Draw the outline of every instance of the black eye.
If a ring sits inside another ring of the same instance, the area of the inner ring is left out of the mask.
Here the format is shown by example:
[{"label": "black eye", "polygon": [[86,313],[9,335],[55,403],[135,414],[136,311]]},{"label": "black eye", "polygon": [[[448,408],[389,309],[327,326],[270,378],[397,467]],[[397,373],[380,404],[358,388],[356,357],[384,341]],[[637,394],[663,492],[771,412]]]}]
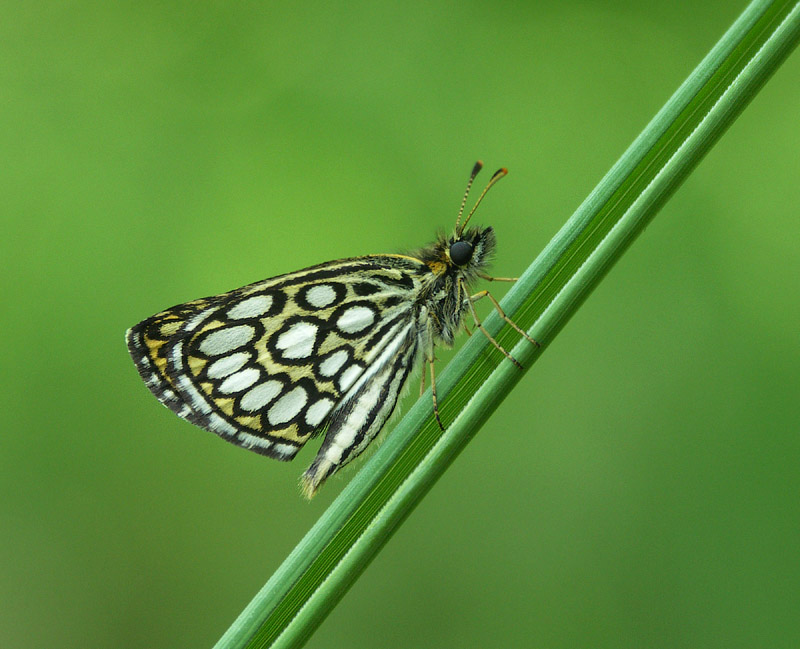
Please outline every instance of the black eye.
[{"label": "black eye", "polygon": [[473,248],[470,242],[463,241],[457,241],[452,244],[449,251],[452,262],[458,266],[464,266],[471,260],[473,253]]}]

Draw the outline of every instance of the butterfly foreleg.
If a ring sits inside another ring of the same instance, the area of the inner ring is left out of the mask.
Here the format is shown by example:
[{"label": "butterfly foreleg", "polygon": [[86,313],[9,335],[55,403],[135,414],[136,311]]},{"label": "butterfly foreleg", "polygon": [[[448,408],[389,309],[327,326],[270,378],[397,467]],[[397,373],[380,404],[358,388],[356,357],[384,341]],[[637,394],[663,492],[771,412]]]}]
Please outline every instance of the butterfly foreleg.
[{"label": "butterfly foreleg", "polygon": [[494,277],[493,277],[483,273],[476,274],[481,278],[488,281],[495,281],[514,282],[518,281],[519,278]]}]

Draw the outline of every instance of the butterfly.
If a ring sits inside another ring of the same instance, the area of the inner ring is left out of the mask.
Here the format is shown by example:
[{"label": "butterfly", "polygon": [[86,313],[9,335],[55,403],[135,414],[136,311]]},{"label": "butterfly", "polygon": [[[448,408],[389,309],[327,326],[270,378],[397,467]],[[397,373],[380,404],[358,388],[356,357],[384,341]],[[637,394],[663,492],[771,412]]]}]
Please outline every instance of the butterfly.
[{"label": "butterfly", "polygon": [[472,169],[452,236],[440,235],[436,241],[413,254],[383,254],[337,260],[257,282],[223,294],[194,300],[157,313],[126,331],[127,346],[142,379],[153,394],[180,417],[239,446],[279,460],[290,461],[310,438],[325,434],[319,452],[300,480],[303,493],[310,499],[325,480],[364,451],[391,416],[412,371],[424,363],[429,366],[435,418],[443,430],[436,397],[434,365],[436,346],[450,347],[462,327],[471,333],[464,321],[469,312],[475,325],[512,363],[520,364],[484,330],[473,303],[487,296],[504,320],[535,346],[539,344],[505,315],[494,297],[486,290],[472,294],[469,287],[479,279],[511,281],[515,278],[492,278],[484,273],[495,251],[496,241],[492,227],[466,227],[488,190],[508,172],[501,168],[492,177],[465,219],[461,221],[471,185],[483,165],[479,160]]}]

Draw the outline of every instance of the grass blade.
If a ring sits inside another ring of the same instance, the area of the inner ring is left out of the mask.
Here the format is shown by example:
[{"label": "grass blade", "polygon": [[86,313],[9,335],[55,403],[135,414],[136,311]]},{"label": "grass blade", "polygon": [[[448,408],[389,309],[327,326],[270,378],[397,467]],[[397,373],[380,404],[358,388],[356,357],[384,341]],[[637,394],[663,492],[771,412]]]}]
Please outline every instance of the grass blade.
[{"label": "grass blade", "polygon": [[[562,228],[502,301],[505,311],[546,347],[618,258],[793,49],[800,38],[800,3],[758,1],[751,3]],[[472,336],[437,380],[446,430],[443,434],[434,423],[430,397],[419,400],[271,578],[216,645],[220,649],[235,647],[301,647],[395,530],[523,374],[493,350],[483,336]],[[507,349],[520,338],[493,313],[484,324]],[[528,368],[541,351],[524,342],[515,345],[512,353]]]}]

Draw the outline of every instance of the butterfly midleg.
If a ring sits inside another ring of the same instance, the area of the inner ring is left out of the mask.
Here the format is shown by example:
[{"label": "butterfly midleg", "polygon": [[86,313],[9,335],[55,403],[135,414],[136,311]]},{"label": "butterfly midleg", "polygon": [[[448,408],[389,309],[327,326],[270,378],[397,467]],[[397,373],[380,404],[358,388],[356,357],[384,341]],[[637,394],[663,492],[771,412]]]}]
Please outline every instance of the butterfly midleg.
[{"label": "butterfly midleg", "polygon": [[532,338],[524,331],[512,320],[505,314],[497,300],[490,294],[488,290],[483,290],[470,297],[470,302],[473,303],[484,297],[488,297],[501,317],[514,329],[537,347],[540,347],[540,344]]},{"label": "butterfly midleg", "polygon": [[478,293],[476,298],[475,296],[466,298],[465,300],[473,318],[476,328],[480,330],[494,346],[508,358],[512,362],[522,370],[522,365],[490,335],[479,319],[473,303],[477,299],[484,296]]}]

